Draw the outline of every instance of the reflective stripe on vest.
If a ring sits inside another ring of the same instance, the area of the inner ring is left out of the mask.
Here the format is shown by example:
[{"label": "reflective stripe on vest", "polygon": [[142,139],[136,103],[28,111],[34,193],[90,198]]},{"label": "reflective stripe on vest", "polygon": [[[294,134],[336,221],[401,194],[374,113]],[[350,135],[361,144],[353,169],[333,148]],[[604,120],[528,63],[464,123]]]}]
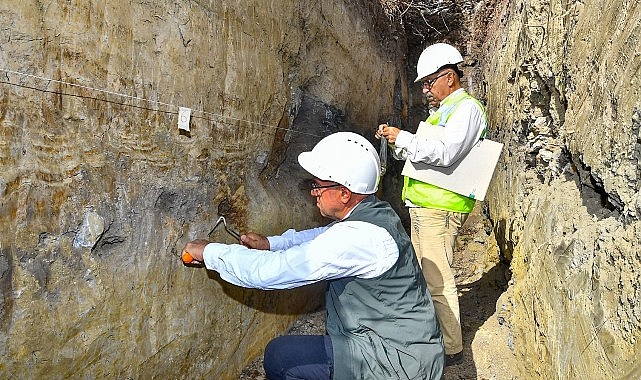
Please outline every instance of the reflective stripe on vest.
[{"label": "reflective stripe on vest", "polygon": [[[402,193],[402,200],[409,200],[413,205],[429,208],[463,213],[467,213],[471,212],[475,204],[475,200],[442,188],[410,178],[405,175]],[[450,99],[446,99],[436,112],[429,116],[426,122],[432,125],[440,125],[444,127],[447,121],[462,102],[467,99],[471,99],[476,102],[483,111],[487,123],[487,118],[484,108],[480,102],[465,91],[462,91]],[[481,135],[481,139],[485,138],[486,130],[485,128]]]}]

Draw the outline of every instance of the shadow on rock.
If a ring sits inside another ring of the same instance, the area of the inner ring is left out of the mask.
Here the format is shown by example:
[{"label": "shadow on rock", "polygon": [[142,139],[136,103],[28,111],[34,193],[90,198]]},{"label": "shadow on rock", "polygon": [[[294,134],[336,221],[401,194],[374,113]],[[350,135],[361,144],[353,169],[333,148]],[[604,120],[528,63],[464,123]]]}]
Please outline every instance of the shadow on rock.
[{"label": "shadow on rock", "polygon": [[324,305],[324,292],[327,286],[325,282],[321,282],[292,289],[280,290],[263,290],[240,287],[229,283],[223,280],[217,272],[207,270],[209,278],[219,283],[224,293],[229,297],[246,306],[264,313],[283,315],[299,315],[317,310]]}]

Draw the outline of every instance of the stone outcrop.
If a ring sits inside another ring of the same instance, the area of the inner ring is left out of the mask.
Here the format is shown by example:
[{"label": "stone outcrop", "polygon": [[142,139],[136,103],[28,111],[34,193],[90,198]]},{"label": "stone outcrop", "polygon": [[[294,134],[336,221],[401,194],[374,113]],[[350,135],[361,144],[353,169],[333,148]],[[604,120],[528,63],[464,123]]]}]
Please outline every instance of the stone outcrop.
[{"label": "stone outcrop", "polygon": [[[222,282],[215,273],[182,266],[179,251],[189,239],[207,237],[219,215],[224,215],[232,228],[276,234],[293,225],[298,229],[323,224],[294,158],[328,133],[340,130],[358,130],[373,140],[372,129],[393,112],[392,100],[403,81],[402,37],[396,36],[377,1],[146,1],[28,2],[0,1],[0,242],[0,377],[43,378],[232,378],[301,312],[316,309],[322,302],[322,285],[293,290],[265,292],[238,288]],[[192,108],[190,132],[178,130],[178,106]],[[234,241],[220,228],[208,236],[215,241]]]},{"label": "stone outcrop", "polygon": [[488,201],[497,239],[505,257],[511,261],[512,281],[509,311],[515,353],[520,364],[520,378],[586,378],[595,379],[638,378],[641,374],[638,358],[641,310],[640,265],[641,238],[639,218],[641,214],[639,170],[641,106],[638,81],[641,76],[641,45],[639,39],[641,8],[635,1],[541,1],[488,1],[478,4],[471,47],[478,55],[485,83],[485,94],[493,128],[492,137],[505,143],[505,148],[493,181]]},{"label": "stone outcrop", "polygon": [[[423,40],[406,41],[391,25],[378,1],[121,2],[0,1],[0,352],[0,377],[49,378],[234,378],[243,366],[262,352],[265,342],[285,329],[297,314],[321,305],[322,284],[294,290],[264,292],[234,287],[205,270],[184,267],[178,256],[184,243],[199,236],[232,243],[222,228],[209,233],[221,214],[234,229],[276,234],[293,225],[298,229],[322,224],[295,157],[331,131],[354,130],[370,137],[373,126],[391,118],[411,129],[423,102],[408,87],[419,50],[426,41],[446,40],[464,48],[468,88],[487,103],[493,138],[506,144],[486,202],[503,259],[510,262],[512,276],[509,291],[500,299],[501,323],[512,328],[510,345],[517,357],[519,378],[640,378],[641,370],[637,359],[641,334],[640,246],[641,58],[641,6],[632,1],[505,0],[438,2],[433,8],[412,2],[425,33],[406,23],[406,31]],[[383,184],[388,199],[394,201],[399,186],[399,163],[391,163]],[[192,108],[190,132],[177,129],[178,106]]]}]

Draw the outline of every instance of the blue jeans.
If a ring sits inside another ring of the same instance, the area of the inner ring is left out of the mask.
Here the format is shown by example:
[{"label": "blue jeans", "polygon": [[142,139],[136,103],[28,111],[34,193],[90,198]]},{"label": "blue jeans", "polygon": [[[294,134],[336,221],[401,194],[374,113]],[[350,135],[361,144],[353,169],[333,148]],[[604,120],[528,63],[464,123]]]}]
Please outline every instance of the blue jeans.
[{"label": "blue jeans", "polygon": [[284,335],[276,338],[269,342],[265,349],[264,360],[264,368],[268,380],[327,380],[332,378],[333,360],[333,353],[331,340],[328,335]]}]

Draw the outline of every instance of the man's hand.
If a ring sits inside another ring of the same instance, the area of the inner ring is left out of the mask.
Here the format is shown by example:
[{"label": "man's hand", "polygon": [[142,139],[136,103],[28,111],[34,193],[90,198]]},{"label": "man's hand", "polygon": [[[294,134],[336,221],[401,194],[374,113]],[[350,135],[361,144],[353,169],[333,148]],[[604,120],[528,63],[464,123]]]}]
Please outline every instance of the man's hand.
[{"label": "man's hand", "polygon": [[386,124],[383,124],[379,125],[377,130],[375,134],[376,138],[379,139],[382,137],[386,138],[389,144],[394,144],[398,135],[400,131],[400,129],[395,127],[390,126]]},{"label": "man's hand", "polygon": [[[186,264],[190,264],[190,262],[185,262],[185,258],[189,257],[193,258],[193,262],[198,263],[203,263],[203,253],[206,245],[210,243],[208,240],[201,239],[197,239],[186,244],[182,251],[183,262]],[[188,254],[189,256],[185,255]]]},{"label": "man's hand", "polygon": [[253,232],[249,232],[240,236],[240,240],[241,244],[249,248],[255,249],[266,250],[270,250],[270,245],[268,239],[264,236]]}]

